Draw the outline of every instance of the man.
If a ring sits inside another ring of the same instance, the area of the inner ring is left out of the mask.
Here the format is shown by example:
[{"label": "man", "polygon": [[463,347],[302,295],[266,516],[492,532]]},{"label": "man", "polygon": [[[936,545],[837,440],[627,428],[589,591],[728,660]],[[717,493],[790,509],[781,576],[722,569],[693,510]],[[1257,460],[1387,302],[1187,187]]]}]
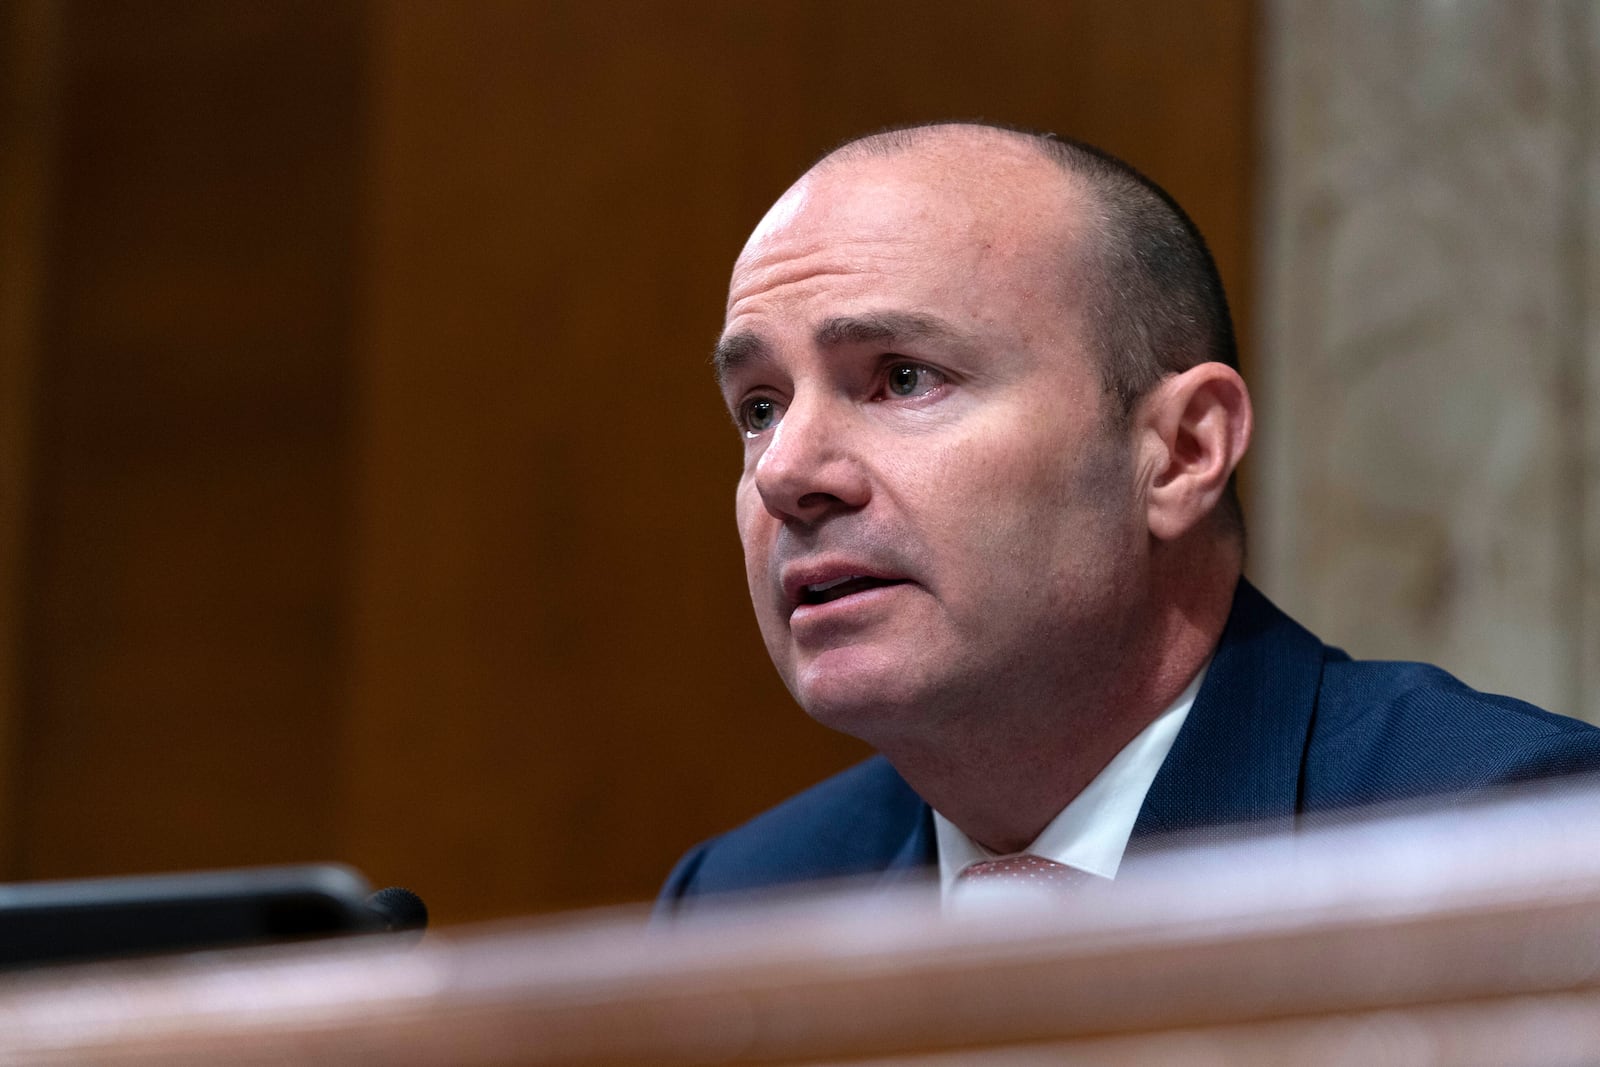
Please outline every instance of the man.
[{"label": "man", "polygon": [[1286,824],[1307,813],[1600,768],[1600,731],[1505,698],[1480,695],[1432,667],[1352,662],[1285,618],[1241,578],[1245,534],[1231,478],[1251,439],[1252,403],[1238,371],[1224,293],[1199,233],[1167,195],[1127,166],[1085,146],[996,127],[944,123],[868,136],[829,154],[788,190],[756,228],[735,265],[715,371],[745,449],[736,507],[752,601],[770,656],[800,705],[821,723],[864,739],[882,754],[689,853],[668,880],[662,906],[675,911],[704,896],[842,876],[901,876],[937,868],[948,893],[964,870],[1013,864],[1114,877],[1131,840],[1244,822]]}]

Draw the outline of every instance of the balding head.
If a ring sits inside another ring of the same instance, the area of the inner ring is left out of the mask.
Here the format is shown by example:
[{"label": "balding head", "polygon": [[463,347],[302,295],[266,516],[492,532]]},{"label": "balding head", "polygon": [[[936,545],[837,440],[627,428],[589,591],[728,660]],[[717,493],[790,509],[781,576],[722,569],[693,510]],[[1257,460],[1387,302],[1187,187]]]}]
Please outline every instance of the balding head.
[{"label": "balding head", "polygon": [[[1073,205],[1075,246],[1062,249],[1063,287],[1070,289],[1099,362],[1102,379],[1123,418],[1162,378],[1211,360],[1238,370],[1236,339],[1225,292],[1211,252],[1195,224],[1165,190],[1127,163],[1091,145],[1047,134],[988,124],[952,122],[894,128],[850,140],[822,156],[807,175],[866,161],[907,155],[925,158],[929,166],[980,167],[1020,152],[1052,164],[1053,177],[1071,192],[1061,203]],[[1232,534],[1243,537],[1243,514],[1231,479],[1219,515]],[[1008,189],[995,188],[995,197],[1006,197]]]},{"label": "balding head", "polygon": [[1093,146],[1047,134],[974,123],[936,123],[892,129],[853,139],[824,155],[812,170],[907,153],[924,153],[931,159],[956,159],[1018,147],[1051,162],[1087,206],[1081,231],[1087,239],[1072,260],[1073,267],[1090,267],[1099,283],[1091,313],[1107,383],[1126,411],[1161,378],[1207,360],[1238,368],[1235,337],[1225,294],[1213,259],[1197,227],[1165,190],[1131,166]]},{"label": "balding head", "polygon": [[[801,704],[820,720],[870,741],[901,767],[933,768],[1001,747],[1019,759],[1040,758],[1043,737],[1080,772],[1092,773],[1186,685],[1216,642],[1238,574],[1238,545],[1214,521],[1249,434],[1249,399],[1235,371],[1213,361],[1192,328],[1171,344],[1133,294],[1142,286],[1167,299],[1161,243],[1114,241],[1120,211],[1103,176],[1067,166],[1045,142],[1004,130],[952,125],[879,136],[833,152],[783,195],[752,234],[734,268],[716,362],[722,393],[745,446],[736,507],[752,600],[771,656]],[[1159,360],[1144,376],[1123,373],[1127,334]]]}]

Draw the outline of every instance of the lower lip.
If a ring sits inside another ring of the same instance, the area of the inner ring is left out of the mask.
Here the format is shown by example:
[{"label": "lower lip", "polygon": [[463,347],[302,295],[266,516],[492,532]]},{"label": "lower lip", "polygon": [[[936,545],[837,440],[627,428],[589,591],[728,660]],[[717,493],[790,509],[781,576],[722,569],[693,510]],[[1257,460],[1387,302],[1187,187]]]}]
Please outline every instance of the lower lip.
[{"label": "lower lip", "polygon": [[791,630],[795,631],[842,624],[857,621],[855,617],[875,610],[897,594],[910,588],[910,583],[901,582],[893,585],[877,586],[830,601],[818,604],[804,604],[795,608],[790,616]]}]

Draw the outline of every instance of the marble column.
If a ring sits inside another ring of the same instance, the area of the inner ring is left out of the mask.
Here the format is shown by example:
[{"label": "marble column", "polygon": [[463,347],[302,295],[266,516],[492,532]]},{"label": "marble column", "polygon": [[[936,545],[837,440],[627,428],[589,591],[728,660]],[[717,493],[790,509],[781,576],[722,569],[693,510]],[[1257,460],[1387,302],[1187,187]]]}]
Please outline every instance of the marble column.
[{"label": "marble column", "polygon": [[1360,656],[1435,661],[1480,688],[1523,696],[1547,707],[1600,722],[1600,11],[1587,0],[1326,3],[1319,0],[1267,0],[1262,91],[1264,134],[1261,321],[1253,366],[1260,425],[1253,466],[1251,573],[1275,599],[1326,638]]}]

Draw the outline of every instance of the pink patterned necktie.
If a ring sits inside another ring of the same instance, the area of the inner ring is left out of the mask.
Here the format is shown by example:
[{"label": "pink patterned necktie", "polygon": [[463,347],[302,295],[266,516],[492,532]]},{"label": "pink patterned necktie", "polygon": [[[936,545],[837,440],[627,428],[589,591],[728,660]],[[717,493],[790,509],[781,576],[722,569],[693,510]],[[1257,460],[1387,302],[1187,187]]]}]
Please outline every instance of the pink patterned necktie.
[{"label": "pink patterned necktie", "polygon": [[1029,853],[1020,853],[991,860],[972,863],[958,872],[959,881],[999,886],[1058,891],[1069,889],[1091,880],[1094,876],[1072,867]]}]

